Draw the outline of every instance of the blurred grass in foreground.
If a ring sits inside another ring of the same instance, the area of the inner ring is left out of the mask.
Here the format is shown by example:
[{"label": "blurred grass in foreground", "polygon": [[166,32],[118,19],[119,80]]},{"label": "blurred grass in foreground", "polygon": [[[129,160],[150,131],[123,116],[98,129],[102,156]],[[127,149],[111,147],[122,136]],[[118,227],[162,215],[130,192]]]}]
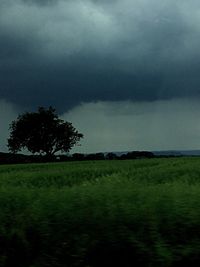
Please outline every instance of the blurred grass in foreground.
[{"label": "blurred grass in foreground", "polygon": [[0,166],[0,266],[5,267],[11,266],[20,267],[44,267],[48,266],[63,267],[129,266],[167,267],[172,266],[199,266],[200,262],[200,158],[172,158],[168,159],[130,160],[124,161],[97,161],[42,164],[32,164]]}]

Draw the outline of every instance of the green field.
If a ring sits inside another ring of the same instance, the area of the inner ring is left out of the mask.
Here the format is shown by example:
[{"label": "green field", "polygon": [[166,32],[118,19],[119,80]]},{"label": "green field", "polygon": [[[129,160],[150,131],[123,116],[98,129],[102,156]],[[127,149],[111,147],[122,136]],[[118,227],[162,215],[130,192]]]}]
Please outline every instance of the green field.
[{"label": "green field", "polygon": [[5,267],[91,267],[118,266],[123,267],[142,266],[140,267],[200,266],[200,158],[171,158],[167,159],[152,159],[144,160],[69,162],[65,163],[10,165],[0,165],[0,266]]}]

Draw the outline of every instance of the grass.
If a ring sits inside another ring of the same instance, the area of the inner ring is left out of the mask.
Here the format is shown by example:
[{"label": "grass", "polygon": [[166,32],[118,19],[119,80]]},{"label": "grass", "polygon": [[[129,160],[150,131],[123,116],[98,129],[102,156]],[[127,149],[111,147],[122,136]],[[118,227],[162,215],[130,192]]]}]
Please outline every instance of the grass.
[{"label": "grass", "polygon": [[199,266],[200,260],[200,158],[171,158],[166,159],[131,160],[123,161],[99,161],[14,165],[0,166],[0,266],[31,267],[44,267],[49,266],[64,267],[128,266],[168,267],[175,266]]}]

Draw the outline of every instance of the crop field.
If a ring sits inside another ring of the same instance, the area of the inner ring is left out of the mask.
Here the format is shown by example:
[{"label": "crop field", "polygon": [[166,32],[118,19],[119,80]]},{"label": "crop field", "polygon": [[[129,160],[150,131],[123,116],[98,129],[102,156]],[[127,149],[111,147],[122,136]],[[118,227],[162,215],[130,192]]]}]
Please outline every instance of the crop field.
[{"label": "crop field", "polygon": [[200,266],[200,158],[170,158],[166,159],[155,159],[93,161],[40,164],[0,165],[0,267],[101,267],[108,266],[133,267],[169,267]]}]

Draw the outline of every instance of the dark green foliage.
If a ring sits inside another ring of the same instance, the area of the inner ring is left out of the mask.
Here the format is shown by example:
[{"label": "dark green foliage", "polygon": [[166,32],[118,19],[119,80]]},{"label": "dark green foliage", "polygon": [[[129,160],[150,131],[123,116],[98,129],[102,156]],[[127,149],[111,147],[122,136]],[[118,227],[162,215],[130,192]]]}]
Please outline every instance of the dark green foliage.
[{"label": "dark green foliage", "polygon": [[105,159],[104,154],[105,153],[97,153],[93,154],[87,154],[85,157],[86,160],[104,160]]},{"label": "dark green foliage", "polygon": [[120,159],[130,159],[145,158],[153,158],[154,156],[155,155],[151,152],[145,151],[131,151],[133,152],[129,152],[126,154],[122,154],[120,157]]},{"label": "dark green foliage", "polygon": [[117,159],[118,158],[116,154],[111,152],[109,153],[107,153],[106,158],[106,159],[111,160]]},{"label": "dark green foliage", "polygon": [[85,155],[81,153],[74,153],[72,156],[72,160],[79,161],[81,161],[85,159]]},{"label": "dark green foliage", "polygon": [[61,163],[0,166],[0,266],[41,267],[53,266],[58,267],[88,267],[113,266],[160,267],[199,266],[200,260],[200,158],[183,159],[163,159],[124,161],[92,161]]},{"label": "dark green foliage", "polygon": [[68,152],[74,145],[78,143],[83,136],[73,127],[71,123],[62,121],[58,116],[53,108],[46,109],[42,107],[40,107],[37,112],[27,112],[23,114],[18,116],[17,120],[12,122],[10,129],[11,130],[10,137],[8,140],[8,146],[10,151],[16,153],[17,151],[21,151],[21,149],[27,149],[32,153],[45,154],[50,157],[59,151],[64,152]]}]

